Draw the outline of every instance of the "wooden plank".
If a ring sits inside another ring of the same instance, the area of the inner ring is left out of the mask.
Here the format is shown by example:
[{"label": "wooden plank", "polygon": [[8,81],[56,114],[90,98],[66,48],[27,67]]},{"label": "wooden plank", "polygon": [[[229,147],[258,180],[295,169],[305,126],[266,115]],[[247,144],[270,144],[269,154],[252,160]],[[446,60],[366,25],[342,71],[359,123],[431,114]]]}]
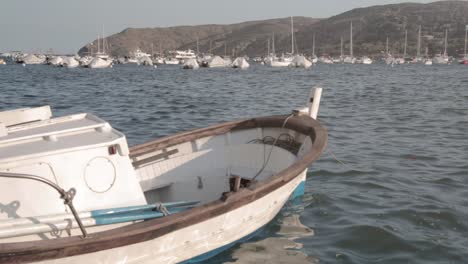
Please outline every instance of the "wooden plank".
[{"label": "wooden plank", "polygon": [[136,168],[142,167],[141,166],[158,160],[167,158],[171,155],[178,153],[178,149],[175,149],[168,151],[158,154],[149,157],[141,160],[135,161],[131,164]]}]

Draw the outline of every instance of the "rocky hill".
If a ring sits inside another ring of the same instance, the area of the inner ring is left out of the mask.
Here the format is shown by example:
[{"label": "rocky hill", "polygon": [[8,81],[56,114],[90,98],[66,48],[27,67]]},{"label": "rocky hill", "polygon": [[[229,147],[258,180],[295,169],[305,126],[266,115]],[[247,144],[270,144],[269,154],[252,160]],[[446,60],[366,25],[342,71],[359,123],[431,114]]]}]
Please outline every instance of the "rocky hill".
[{"label": "rocky hill", "polygon": [[[425,54],[426,46],[430,55],[443,51],[444,31],[448,28],[449,44],[449,54],[454,55],[463,53],[465,25],[468,25],[468,1],[443,1],[426,4],[408,3],[377,6],[356,9],[325,19],[318,19],[303,17],[294,17],[294,24],[296,39],[296,46],[300,52],[310,54],[312,50],[312,39],[315,34],[316,41],[316,54],[324,54],[339,55],[341,39],[343,37],[345,53],[349,53],[350,23],[353,23],[354,54],[359,55],[365,54],[372,55],[377,55],[384,51],[386,40],[388,35],[391,53],[402,53],[403,49],[405,30],[408,30],[408,54],[416,54],[417,32],[420,24],[422,28],[421,53]],[[200,52],[207,52],[211,49],[212,53],[218,54],[258,56],[266,54],[268,41],[275,33],[275,44],[277,53],[287,52],[291,50],[290,26],[290,18],[247,22],[229,25],[209,25],[135,29],[130,28],[106,38],[112,54],[116,56],[124,56],[139,48],[148,53],[178,49],[196,49],[196,43],[198,38]],[[86,53],[97,45],[95,41],[93,46],[89,44],[79,50],[80,54]]]}]

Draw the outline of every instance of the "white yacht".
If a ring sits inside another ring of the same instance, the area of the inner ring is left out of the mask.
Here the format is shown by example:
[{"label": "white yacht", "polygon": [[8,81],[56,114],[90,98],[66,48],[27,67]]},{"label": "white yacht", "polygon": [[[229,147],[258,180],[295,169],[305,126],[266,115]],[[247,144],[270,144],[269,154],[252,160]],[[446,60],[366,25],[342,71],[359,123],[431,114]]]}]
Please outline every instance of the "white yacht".
[{"label": "white yacht", "polygon": [[95,69],[109,68],[112,67],[112,60],[107,59],[99,57],[96,57],[92,59],[87,66],[88,68]]},{"label": "white yacht", "polygon": [[298,55],[294,57],[289,66],[289,67],[300,68],[310,68],[313,64],[303,56],[302,55]]},{"label": "white yacht", "polygon": [[246,69],[250,67],[250,65],[244,57],[238,57],[232,62],[231,67],[233,68]]},{"label": "white yacht", "polygon": [[185,69],[199,69],[199,65],[196,59],[192,58],[190,59],[185,60],[182,68]]},{"label": "white yacht", "polygon": [[195,59],[196,57],[196,55],[194,51],[189,49],[189,50],[180,51],[178,50],[174,51],[174,58],[178,59],[178,60]]},{"label": "white yacht", "polygon": [[79,66],[80,64],[74,57],[70,57],[66,56],[67,57],[63,57],[61,65],[64,67],[69,68],[75,68]]},{"label": "white yacht", "polygon": [[334,63],[332,59],[328,56],[322,56],[318,58],[318,62],[326,64],[332,64]]},{"label": "white yacht", "polygon": [[373,63],[373,60],[370,58],[366,56],[365,56],[363,57],[362,58],[362,64],[364,64],[369,65]]}]

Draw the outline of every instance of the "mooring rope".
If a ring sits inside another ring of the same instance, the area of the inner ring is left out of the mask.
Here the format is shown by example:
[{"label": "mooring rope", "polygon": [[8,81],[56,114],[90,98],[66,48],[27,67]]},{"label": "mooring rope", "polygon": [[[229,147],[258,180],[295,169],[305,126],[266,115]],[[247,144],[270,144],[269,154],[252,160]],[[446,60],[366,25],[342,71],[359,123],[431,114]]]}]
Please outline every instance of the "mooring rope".
[{"label": "mooring rope", "polygon": [[335,154],[332,153],[331,150],[330,151],[327,147],[326,151],[331,155],[333,159],[345,167],[351,170],[356,171],[355,169],[348,165],[343,162],[336,157]]},{"label": "mooring rope", "polygon": [[296,115],[295,114],[291,114],[285,119],[279,132],[279,134],[271,146],[269,153],[266,160],[264,160],[264,163],[262,167],[257,173],[251,180],[252,181],[254,181],[264,170],[268,164],[273,150],[278,141],[282,134],[282,131],[286,125],[290,118],[291,118]]}]

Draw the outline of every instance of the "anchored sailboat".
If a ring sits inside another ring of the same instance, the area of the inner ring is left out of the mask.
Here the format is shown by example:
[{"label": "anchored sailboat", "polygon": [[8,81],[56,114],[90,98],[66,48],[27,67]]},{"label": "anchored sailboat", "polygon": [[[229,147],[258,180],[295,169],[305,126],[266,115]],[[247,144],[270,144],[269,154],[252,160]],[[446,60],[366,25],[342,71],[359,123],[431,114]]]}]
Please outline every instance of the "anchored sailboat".
[{"label": "anchored sailboat", "polygon": [[351,21],[350,26],[350,55],[345,57],[343,60],[344,63],[348,63],[353,64],[357,61],[356,60],[353,55],[353,24]]},{"label": "anchored sailboat", "polygon": [[467,51],[468,35],[468,25],[466,25],[465,28],[465,38],[464,53],[464,57],[458,62],[461,64],[468,65],[468,56]]},{"label": "anchored sailboat", "polygon": [[433,59],[433,63],[436,64],[449,64],[449,58],[447,53],[448,37],[448,29],[446,29],[445,32],[444,48],[444,52],[445,53],[436,55]]}]

